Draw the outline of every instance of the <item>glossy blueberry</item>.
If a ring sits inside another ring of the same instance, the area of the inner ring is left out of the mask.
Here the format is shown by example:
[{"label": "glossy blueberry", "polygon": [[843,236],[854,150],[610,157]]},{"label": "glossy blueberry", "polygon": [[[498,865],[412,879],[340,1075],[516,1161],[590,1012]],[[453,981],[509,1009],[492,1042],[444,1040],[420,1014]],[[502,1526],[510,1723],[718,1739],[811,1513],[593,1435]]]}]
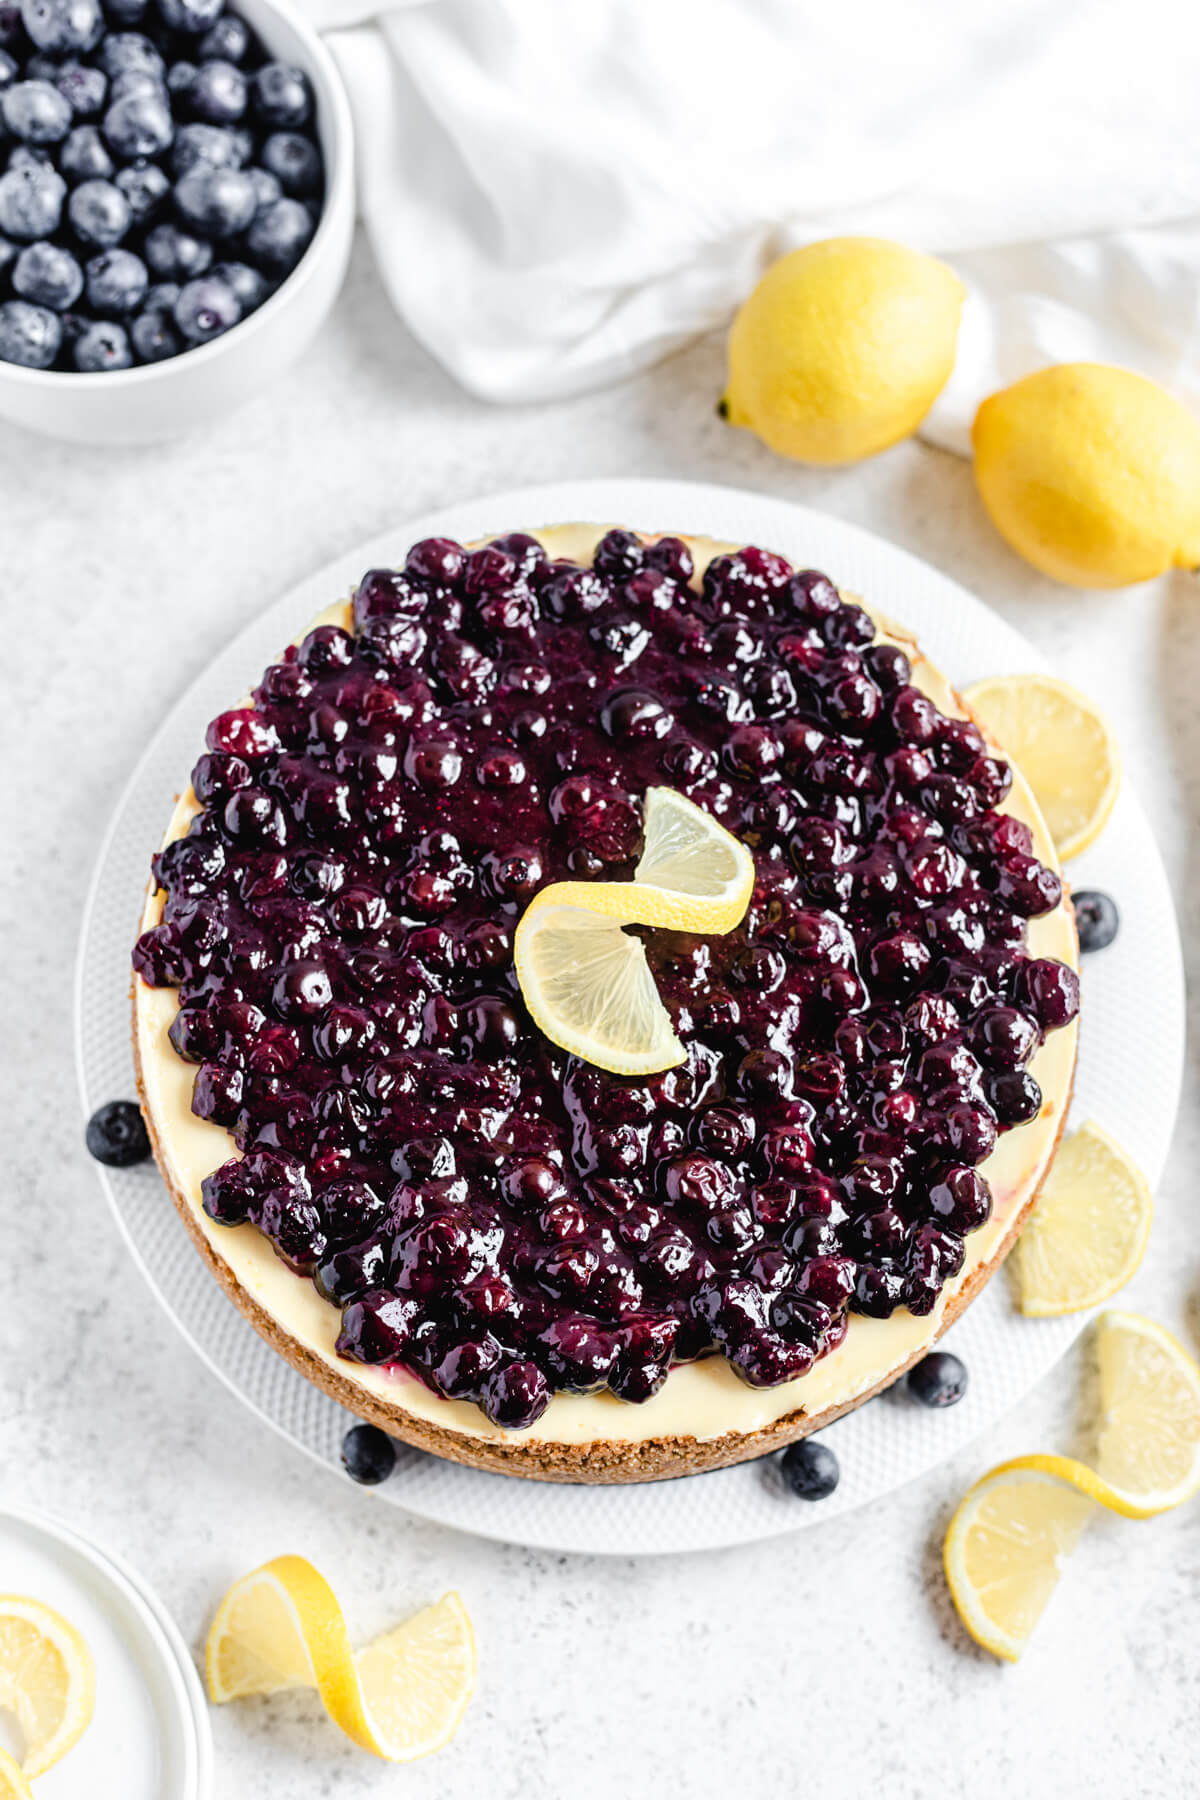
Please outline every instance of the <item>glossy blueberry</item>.
[{"label": "glossy blueberry", "polygon": [[259,166],[253,166],[247,171],[254,185],[256,197],[256,211],[262,211],[282,196],[282,188],[278,178]]},{"label": "glossy blueberry", "polygon": [[86,267],[86,293],[89,306],[97,314],[103,317],[124,318],[140,309],[148,288],[148,271],[141,259],[126,249],[117,248],[103,252],[89,261]]},{"label": "glossy blueberry", "polygon": [[170,110],[163,92],[153,89],[124,94],[113,101],[104,115],[103,128],[106,139],[115,153],[125,159],[157,156],[169,147],[175,134]]},{"label": "glossy blueberry", "polygon": [[246,79],[241,71],[233,64],[219,59],[201,64],[186,91],[187,108],[195,119],[220,126],[235,124],[245,115],[248,99]]},{"label": "glossy blueberry", "polygon": [[177,178],[200,163],[216,168],[241,168],[247,160],[246,148],[235,132],[226,127],[199,122],[181,125],[175,133],[171,154],[171,167]]},{"label": "glossy blueberry", "polygon": [[157,84],[164,79],[165,65],[162,56],[149,37],[141,33],[129,31],[110,34],[97,51],[96,60],[101,70],[112,80],[123,74],[134,72],[149,75]]},{"label": "glossy blueberry", "polygon": [[56,56],[90,51],[99,40],[103,29],[103,18],[98,0],[20,0],[21,18],[29,38],[39,50]]},{"label": "glossy blueberry", "polygon": [[86,1146],[90,1155],[107,1166],[117,1168],[128,1167],[148,1159],[152,1152],[142,1115],[136,1103],[128,1101],[114,1101],[101,1106],[89,1119],[86,1129]]},{"label": "glossy blueberry", "polygon": [[10,135],[24,144],[40,146],[61,142],[72,128],[73,116],[69,102],[49,81],[25,80],[13,83],[0,90],[0,118]]},{"label": "glossy blueberry", "polygon": [[268,296],[271,290],[268,283],[258,271],[241,262],[229,262],[213,266],[213,275],[226,283],[234,294],[244,316],[256,310]]},{"label": "glossy blueberry", "polygon": [[950,1352],[933,1351],[917,1363],[908,1374],[907,1383],[909,1390],[921,1404],[934,1408],[945,1408],[958,1403],[966,1394],[968,1383],[968,1372],[964,1363]]},{"label": "glossy blueberry", "polygon": [[77,261],[66,249],[51,243],[39,242],[25,248],[16,260],[12,276],[12,286],[17,296],[38,306],[61,312],[73,306],[83,289],[84,276]]},{"label": "glossy blueberry", "polygon": [[150,363],[165,360],[178,354],[183,348],[182,340],[174,329],[169,308],[145,310],[134,319],[129,329],[132,346],[139,361]]},{"label": "glossy blueberry", "polygon": [[198,71],[196,63],[183,59],[170,65],[165,78],[166,86],[174,104],[186,99],[187,93],[196,77]]},{"label": "glossy blueberry", "polygon": [[127,333],[122,326],[114,322],[102,320],[87,325],[74,341],[73,354],[76,369],[85,373],[106,372],[131,367],[133,358]]},{"label": "glossy blueberry", "polygon": [[244,231],[255,217],[257,200],[254,184],[245,170],[217,169],[197,165],[185,173],[176,184],[174,195],[175,204],[183,223],[200,234],[223,238],[232,237]]},{"label": "glossy blueberry", "polygon": [[313,219],[307,208],[299,201],[286,197],[271,204],[256,215],[247,235],[247,243],[250,253],[266,273],[277,276],[285,275],[293,269],[307,248],[314,231]]},{"label": "glossy blueberry", "polygon": [[241,318],[241,308],[231,287],[211,274],[196,278],[184,285],[173,310],[174,324],[192,346],[205,343],[231,329]]},{"label": "glossy blueberry", "polygon": [[202,34],[209,30],[223,10],[225,0],[158,0],[159,8],[164,22],[169,30],[194,35]]},{"label": "glossy blueberry", "polygon": [[827,1497],[835,1491],[840,1478],[839,1463],[833,1451],[815,1439],[809,1438],[790,1444],[779,1459],[780,1472],[790,1491],[799,1498],[810,1501],[817,1501]]},{"label": "glossy blueberry", "polygon": [[1120,916],[1115,903],[1108,894],[1095,890],[1080,890],[1072,895],[1081,952],[1088,953],[1105,948],[1114,941],[1120,926]]},{"label": "glossy blueberry", "polygon": [[56,170],[46,165],[32,163],[10,168],[0,179],[0,232],[21,243],[50,237],[59,226],[67,191],[66,184]]},{"label": "glossy blueberry", "polygon": [[364,1485],[379,1485],[393,1473],[396,1460],[396,1450],[393,1440],[377,1427],[369,1424],[358,1424],[347,1431],[342,1443],[341,1456],[343,1467],[352,1479]]},{"label": "glossy blueberry", "polygon": [[251,47],[252,39],[250,31],[244,20],[232,13],[224,13],[219,17],[202,38],[199,45],[199,56],[205,60],[218,60],[237,65],[244,61]]},{"label": "glossy blueberry", "polygon": [[72,61],[63,64],[53,78],[55,85],[66,100],[76,118],[84,119],[93,118],[103,111],[108,91],[108,80],[101,70],[88,64]]},{"label": "glossy blueberry", "polygon": [[107,179],[114,174],[114,163],[100,132],[94,124],[74,127],[65,141],[58,158],[59,168],[68,179],[75,182],[96,178]]},{"label": "glossy blueberry", "polygon": [[58,353],[62,338],[62,324],[57,314],[47,308],[30,304],[22,299],[0,303],[0,360],[35,369],[49,368]]},{"label": "glossy blueberry", "polygon": [[267,62],[255,75],[253,81],[253,108],[256,115],[265,125],[274,129],[295,129],[305,124],[311,116],[312,108],[311,88],[307,76],[297,67],[279,62]]},{"label": "glossy blueberry", "polygon": [[149,160],[139,159],[119,169],[114,178],[115,184],[128,203],[133,224],[139,226],[148,224],[160,210],[170,188],[170,183],[166,174],[158,164]]},{"label": "glossy blueberry", "polygon": [[72,191],[67,208],[70,224],[81,243],[97,248],[110,248],[120,243],[129,229],[132,217],[128,201],[117,185],[106,180],[86,180]]},{"label": "glossy blueberry", "polygon": [[285,193],[295,197],[304,197],[316,193],[321,185],[323,172],[320,152],[310,138],[295,132],[282,131],[274,133],[266,139],[261,152],[261,165],[278,179]]},{"label": "glossy blueberry", "polygon": [[170,223],[163,223],[154,226],[147,234],[144,244],[145,259],[151,271],[162,281],[182,284],[204,273],[213,262],[213,249],[211,243]]}]

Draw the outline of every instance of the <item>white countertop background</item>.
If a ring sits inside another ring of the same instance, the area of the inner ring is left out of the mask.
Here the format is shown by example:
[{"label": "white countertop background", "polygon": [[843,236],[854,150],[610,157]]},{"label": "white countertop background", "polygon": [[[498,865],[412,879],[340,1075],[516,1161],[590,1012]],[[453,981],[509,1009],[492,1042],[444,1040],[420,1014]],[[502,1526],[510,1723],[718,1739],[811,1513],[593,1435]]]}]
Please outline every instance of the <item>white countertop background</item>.
[{"label": "white countertop background", "polygon": [[[793,1538],[705,1556],[635,1560],[571,1559],[478,1541],[413,1520],[311,1464],[267,1431],[203,1369],[142,1285],[117,1234],[83,1149],[73,1064],[70,984],[80,912],[102,830],[142,743],[169,703],[250,615],[335,553],[424,508],[541,479],[638,474],[727,482],[819,506],[891,538],[976,590],[1107,708],[1168,863],[1193,974],[1200,956],[1200,580],[1182,575],[1115,595],[1081,595],[1044,582],[1009,553],[985,521],[967,464],[913,442],[848,471],[811,471],[783,462],[715,418],[723,351],[715,338],[612,390],[557,406],[495,411],[461,393],[396,323],[361,244],[343,298],[303,367],[210,434],[146,451],[88,452],[0,428],[0,936],[4,949],[0,1042],[2,1289],[0,1304],[0,1497],[48,1508],[129,1558],[156,1587],[198,1653],[215,1604],[231,1579],[285,1549],[309,1555],[333,1582],[361,1641],[452,1586],[461,1590],[478,1628],[481,1678],[457,1741],[436,1759],[395,1771],[345,1743],[307,1694],[215,1712],[219,1800],[342,1800],[401,1792],[411,1800],[609,1800],[609,1796],[797,1796],[812,1787],[845,1800],[925,1800],[931,1795],[1181,1798],[1200,1780],[1200,1503],[1144,1525],[1100,1517],[1078,1551],[1022,1665],[1004,1668],[969,1643],[940,1577],[940,1541],[954,1504],[971,1481],[1006,1454],[1071,1446],[1080,1394],[1078,1353],[978,1444],[895,1497]],[[1126,1297],[1195,1344],[1200,1324],[1200,1105],[1193,1061],[1150,1254]]]}]

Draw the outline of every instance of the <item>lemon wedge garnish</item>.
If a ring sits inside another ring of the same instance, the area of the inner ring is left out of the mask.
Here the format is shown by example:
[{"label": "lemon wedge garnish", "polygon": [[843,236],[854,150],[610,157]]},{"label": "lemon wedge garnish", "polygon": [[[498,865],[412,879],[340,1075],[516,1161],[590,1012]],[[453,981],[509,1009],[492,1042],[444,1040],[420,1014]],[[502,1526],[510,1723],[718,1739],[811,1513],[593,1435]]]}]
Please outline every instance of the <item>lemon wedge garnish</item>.
[{"label": "lemon wedge garnish", "polygon": [[1082,1310],[1112,1296],[1133,1276],[1145,1253],[1154,1209],[1145,1177],[1118,1144],[1094,1123],[1089,1122],[1063,1140],[1013,1254],[1021,1311],[1028,1316],[1049,1317]]},{"label": "lemon wedge garnish", "polygon": [[5,1594],[0,1597],[0,1707],[14,1713],[24,1741],[23,1774],[29,1778],[40,1776],[61,1758],[80,1738],[93,1716],[95,1688],[94,1666],[87,1645],[78,1631],[50,1607],[32,1598]]},{"label": "lemon wedge garnish", "polygon": [[341,1606],[323,1576],[304,1558],[285,1554],[251,1573],[232,1586],[222,1602],[206,1643],[206,1667],[210,1696],[217,1703],[299,1687],[316,1687],[330,1717],[353,1741],[387,1761],[408,1762],[442,1748],[457,1731],[474,1687],[477,1654],[470,1620],[458,1595],[452,1592],[354,1655]]},{"label": "lemon wedge garnish", "polygon": [[1150,1320],[1131,1312],[1113,1310],[1101,1317],[1097,1339],[1103,1419],[1097,1455],[1097,1473],[1122,1504],[1117,1508],[1132,1516],[1150,1516],[1180,1504],[1200,1490],[1200,1367],[1172,1335]]},{"label": "lemon wedge garnish", "polygon": [[1111,814],[1121,783],[1120,749],[1107,721],[1089,699],[1067,683],[1049,675],[1039,673],[983,679],[964,691],[967,703],[1030,784],[1062,861],[1079,854],[1096,838]]},{"label": "lemon wedge garnish", "polygon": [[627,1076],[647,1076],[678,1065],[687,1057],[659,995],[640,940],[623,929],[630,924],[717,936],[732,930],[745,914],[756,878],[751,853],[705,811],[672,789],[656,788],[646,792],[643,851],[632,882],[561,882],[537,893],[519,923],[513,944],[516,972],[526,1006],[539,1029],[558,1046],[604,1070]]},{"label": "lemon wedge garnish", "polygon": [[952,1519],[943,1548],[945,1573],[958,1614],[974,1640],[1001,1659],[1017,1661],[1056,1586],[1064,1559],[1073,1549],[1094,1507],[1089,1497],[1042,1469],[1017,1464],[994,1469],[969,1491]]},{"label": "lemon wedge garnish", "polygon": [[7,1752],[0,1748],[0,1800],[32,1800],[32,1790],[19,1766]]}]

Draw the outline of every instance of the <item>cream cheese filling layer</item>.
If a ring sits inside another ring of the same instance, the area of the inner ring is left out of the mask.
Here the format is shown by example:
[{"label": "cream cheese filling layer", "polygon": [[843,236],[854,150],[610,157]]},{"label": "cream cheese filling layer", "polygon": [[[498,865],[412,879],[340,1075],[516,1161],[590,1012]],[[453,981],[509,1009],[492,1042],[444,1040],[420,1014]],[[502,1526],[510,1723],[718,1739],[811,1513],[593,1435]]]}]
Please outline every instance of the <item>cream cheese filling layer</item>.
[{"label": "cream cheese filling layer", "polygon": [[[231,1134],[190,1111],[195,1067],[179,1057],[167,1036],[180,1005],[176,989],[149,987],[137,977],[133,1010],[145,1101],[155,1125],[166,1177],[191,1210],[196,1225],[241,1286],[285,1334],[365,1394],[446,1430],[482,1441],[573,1445],[679,1436],[703,1440],[758,1431],[800,1408],[812,1416],[868,1393],[930,1343],[954,1294],[996,1255],[1012,1222],[1040,1183],[1052,1156],[1070,1093],[1077,1043],[1077,1023],[1049,1036],[1029,1067],[1044,1095],[1038,1118],[1002,1135],[981,1170],[992,1190],[995,1208],[987,1224],[969,1237],[963,1269],[944,1289],[932,1313],[920,1318],[902,1308],[885,1320],[852,1314],[843,1343],[798,1379],[767,1390],[748,1387],[720,1355],[673,1368],[658,1394],[643,1404],[625,1403],[607,1391],[589,1395],[556,1394],[534,1426],[515,1432],[492,1424],[474,1403],[442,1399],[406,1370],[365,1366],[339,1357],[334,1350],[341,1312],[277,1258],[269,1241],[250,1224],[230,1228],[209,1220],[200,1201],[202,1180],[237,1152]],[[913,660],[913,680],[946,715],[964,716],[964,708],[948,682],[897,625],[874,613],[881,635],[900,643]],[[1078,966],[1077,938],[1066,902],[1052,913],[1029,922],[1028,952]],[[1014,785],[1003,807],[1029,825],[1039,859],[1057,869],[1056,852],[1030,789],[1014,765]],[[608,526],[569,525],[536,532],[550,555],[586,562]],[[182,836],[200,807],[190,786],[178,801],[163,842]],[[698,579],[709,559],[736,546],[689,537]],[[166,895],[158,889],[147,898],[141,929],[160,923]],[[312,622],[349,624],[350,602],[342,600]]]}]

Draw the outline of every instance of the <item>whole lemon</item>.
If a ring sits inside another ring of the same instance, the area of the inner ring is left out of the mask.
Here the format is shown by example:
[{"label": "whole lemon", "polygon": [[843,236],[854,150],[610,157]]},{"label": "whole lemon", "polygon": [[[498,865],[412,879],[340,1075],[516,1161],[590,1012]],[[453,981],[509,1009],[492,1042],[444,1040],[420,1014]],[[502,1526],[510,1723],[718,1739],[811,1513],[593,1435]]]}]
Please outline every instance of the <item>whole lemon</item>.
[{"label": "whole lemon", "polygon": [[1078,363],[1045,367],[986,399],[979,409],[972,429],[977,485],[989,515],[1008,543],[1036,568],[1066,584],[1087,587],[1115,587],[1149,579],[1174,566],[1200,566],[1200,425],[1188,410],[1157,384],[1132,372],[1103,364]]},{"label": "whole lemon", "polygon": [[875,454],[912,434],[927,413],[953,368],[964,289],[952,270],[936,259],[881,239],[847,237],[815,243],[784,256],[768,269],[735,317],[728,342],[728,382],[723,408],[731,423],[751,429],[776,453],[815,464],[842,464]]}]

